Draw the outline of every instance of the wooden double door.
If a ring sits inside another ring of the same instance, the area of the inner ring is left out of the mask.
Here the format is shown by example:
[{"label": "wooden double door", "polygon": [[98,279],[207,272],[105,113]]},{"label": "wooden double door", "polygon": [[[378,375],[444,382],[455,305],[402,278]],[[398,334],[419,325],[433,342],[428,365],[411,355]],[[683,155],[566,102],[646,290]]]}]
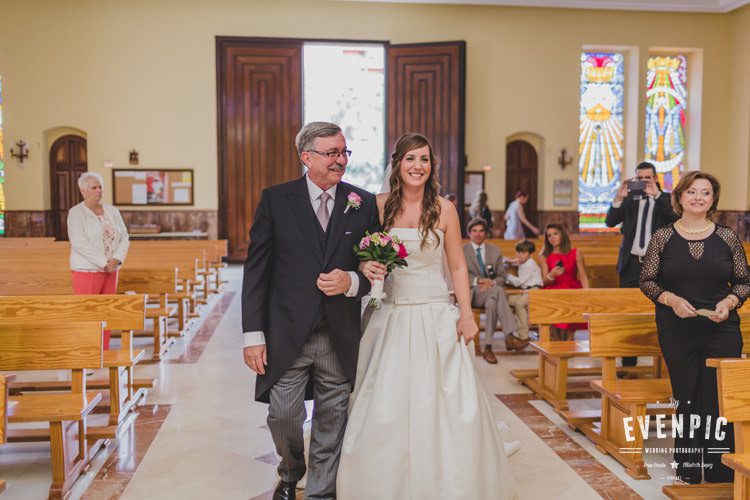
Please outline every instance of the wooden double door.
[{"label": "wooden double door", "polygon": [[[249,231],[262,189],[300,177],[302,169],[294,144],[295,137],[302,125],[302,56],[303,40],[217,37],[217,75],[219,166],[219,236],[229,240],[229,260],[240,261],[246,257],[249,240]],[[387,150],[391,149],[397,138],[405,132],[419,132],[430,138],[440,163],[438,174],[443,193],[451,192],[458,193],[462,204],[465,161],[464,142],[464,120],[465,42],[446,42],[431,44],[397,45],[385,44],[387,56],[387,108],[386,130]]]}]

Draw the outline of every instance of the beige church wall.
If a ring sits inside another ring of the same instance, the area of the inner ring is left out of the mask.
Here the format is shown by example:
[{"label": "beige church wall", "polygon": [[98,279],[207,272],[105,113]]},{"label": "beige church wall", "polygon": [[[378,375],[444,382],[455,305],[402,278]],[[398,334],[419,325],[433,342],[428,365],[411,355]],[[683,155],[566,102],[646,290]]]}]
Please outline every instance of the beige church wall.
[{"label": "beige church wall", "polygon": [[[540,210],[552,210],[552,186],[555,179],[576,179],[575,163],[562,171],[556,161],[561,148],[577,152],[579,54],[583,46],[624,46],[636,48],[640,73],[634,81],[642,86],[645,79],[645,61],[650,47],[703,48],[703,97],[700,166],[726,180],[732,166],[748,156],[747,133],[737,148],[729,149],[731,42],[746,36],[732,33],[735,26],[747,28],[745,13],[738,16],[461,6],[379,4],[315,0],[270,2],[230,0],[169,2],[138,0],[122,2],[35,0],[4,0],[3,15],[7,19],[26,19],[25,23],[7,23],[0,32],[0,73],[3,79],[6,159],[10,145],[21,138],[31,145],[31,157],[22,166],[11,160],[6,163],[8,210],[41,210],[49,208],[48,177],[44,130],[67,125],[87,132],[90,170],[112,178],[104,163],[127,168],[130,149],[140,151],[140,167],[183,167],[195,169],[195,210],[218,209],[216,108],[215,35],[375,40],[405,43],[464,39],[467,43],[467,81],[466,144],[470,171],[492,165],[486,177],[491,208],[504,209],[505,138],[522,131],[537,134],[545,140],[540,165]],[[631,168],[640,158],[645,97],[641,91],[638,104],[626,120],[638,120],[637,133],[628,137],[636,158],[625,158]],[[742,187],[722,197],[722,209],[746,210],[749,187],[745,171]],[[737,86],[735,93],[747,98],[748,89]]]},{"label": "beige church wall", "polygon": [[731,23],[730,64],[732,68],[728,83],[731,102],[731,113],[727,132],[729,143],[729,168],[731,175],[729,179],[732,183],[725,182],[722,186],[722,202],[724,197],[724,191],[731,198],[739,197],[741,192],[745,192],[747,202],[739,207],[747,211],[750,207],[750,67],[747,63],[750,59],[750,5],[731,13]]}]

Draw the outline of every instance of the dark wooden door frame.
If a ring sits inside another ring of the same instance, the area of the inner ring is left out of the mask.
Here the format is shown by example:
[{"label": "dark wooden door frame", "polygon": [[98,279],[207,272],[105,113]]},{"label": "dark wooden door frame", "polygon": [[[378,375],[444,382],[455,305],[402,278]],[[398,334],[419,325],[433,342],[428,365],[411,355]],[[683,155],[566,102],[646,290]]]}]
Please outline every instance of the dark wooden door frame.
[{"label": "dark wooden door frame", "polygon": [[[511,185],[509,177],[510,150],[516,143],[525,145],[529,151],[533,152],[534,160],[534,167],[528,187],[529,201],[524,207],[527,218],[535,225],[538,225],[538,213],[539,193],[538,184],[539,154],[534,146],[529,142],[523,139],[515,139],[506,143],[506,208],[513,201],[515,194],[522,186],[515,185]],[[518,175],[529,175],[522,172],[523,166],[523,158],[518,159],[519,164]],[[527,237],[533,237],[531,232],[524,225],[524,231]]]},{"label": "dark wooden door frame", "polygon": [[[87,172],[87,138],[74,134],[67,134],[54,141],[49,150],[49,165],[52,227],[52,235],[60,239],[67,240],[67,227],[60,212],[63,200],[59,199],[60,190],[56,154],[60,147],[69,147],[68,154],[71,170],[75,172]],[[68,185],[69,202],[65,204],[66,208],[63,210],[65,214],[73,206],[82,200],[77,183],[78,176],[67,179]],[[72,147],[77,144],[86,151],[85,163],[75,163],[76,159],[80,160]],[[85,167],[75,169],[76,165]]]},{"label": "dark wooden door frame", "polygon": [[[465,142],[465,54],[465,42],[447,42],[394,45],[387,41],[377,40],[315,39],[284,38],[216,36],[217,99],[217,150],[219,175],[218,192],[219,199],[218,214],[219,237],[227,238],[229,229],[227,220],[229,208],[225,203],[228,196],[228,187],[227,158],[225,121],[226,97],[223,93],[223,87],[226,68],[223,55],[228,46],[245,44],[268,45],[288,44],[293,45],[313,42],[348,44],[379,44],[384,46],[387,54],[390,47],[423,47],[434,46],[440,43],[460,44],[459,95],[458,139],[456,159],[458,172],[454,173],[456,180],[447,187],[455,191],[461,203],[459,206],[463,206],[463,174],[466,165]],[[385,73],[386,127],[385,139],[387,152],[391,145],[388,140],[391,134],[388,124],[388,73],[387,68]],[[302,103],[303,86],[300,86],[299,102]]]},{"label": "dark wooden door frame", "polygon": [[[454,157],[456,162],[455,169],[450,176],[444,169],[440,174],[442,194],[453,192],[458,196],[460,208],[464,206],[464,176],[467,159],[465,148],[465,107],[466,53],[466,41],[442,41],[434,42],[403,44],[387,44],[386,60],[394,49],[424,48],[428,49],[441,46],[457,48],[458,61],[456,89],[454,89],[458,96],[457,108],[457,142],[454,146],[456,150]],[[389,90],[391,79],[396,77],[386,69],[386,98],[387,110],[386,135],[388,142],[386,150],[391,147],[400,134],[406,132],[406,130],[395,132],[399,129],[394,122],[394,113],[387,107],[391,102],[391,96]],[[429,138],[436,150],[446,150],[438,142],[440,138]],[[407,131],[418,131],[414,129]],[[435,151],[439,155],[439,151]]]}]

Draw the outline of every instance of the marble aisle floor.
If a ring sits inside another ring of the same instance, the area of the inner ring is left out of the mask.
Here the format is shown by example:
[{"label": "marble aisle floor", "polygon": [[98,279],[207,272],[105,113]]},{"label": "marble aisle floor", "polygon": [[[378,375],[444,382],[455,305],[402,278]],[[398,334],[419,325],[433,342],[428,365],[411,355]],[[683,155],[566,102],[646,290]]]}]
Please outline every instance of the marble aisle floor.
[{"label": "marble aisle floor", "polygon": [[[149,394],[132,431],[96,456],[92,470],[76,484],[72,498],[177,499],[209,498],[240,499],[269,498],[275,483],[275,452],[265,423],[267,406],[253,401],[254,376],[244,365],[241,358],[240,266],[231,266],[224,275],[230,281],[223,296],[214,298],[204,323],[192,326],[188,343],[179,339],[163,363],[138,365],[136,377],[158,376],[158,385]],[[660,489],[665,480],[633,481],[620,465],[597,451],[582,435],[573,433],[545,402],[538,401],[508,374],[511,369],[536,367],[536,355],[500,355],[498,365],[490,365],[476,357],[476,366],[497,421],[504,421],[510,429],[503,432],[504,439],[521,441],[522,449],[509,460],[517,483],[519,499],[661,498]],[[45,498],[50,478],[48,449],[45,443],[28,445],[10,445],[17,449],[0,448],[0,477],[8,480],[8,488],[2,499]],[[597,400],[574,401],[578,405],[595,405]],[[495,346],[502,350],[502,341],[495,339]]]}]

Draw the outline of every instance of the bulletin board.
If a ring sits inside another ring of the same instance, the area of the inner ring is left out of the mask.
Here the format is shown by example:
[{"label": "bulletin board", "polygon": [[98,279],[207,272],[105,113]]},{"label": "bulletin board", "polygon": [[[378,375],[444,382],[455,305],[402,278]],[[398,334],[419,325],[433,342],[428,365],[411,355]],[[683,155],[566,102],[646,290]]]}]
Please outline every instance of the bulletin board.
[{"label": "bulletin board", "polygon": [[112,177],[113,193],[113,204],[119,206],[150,206],[155,205],[190,206],[194,205],[194,186],[192,169],[155,169],[149,170],[113,169]]}]

